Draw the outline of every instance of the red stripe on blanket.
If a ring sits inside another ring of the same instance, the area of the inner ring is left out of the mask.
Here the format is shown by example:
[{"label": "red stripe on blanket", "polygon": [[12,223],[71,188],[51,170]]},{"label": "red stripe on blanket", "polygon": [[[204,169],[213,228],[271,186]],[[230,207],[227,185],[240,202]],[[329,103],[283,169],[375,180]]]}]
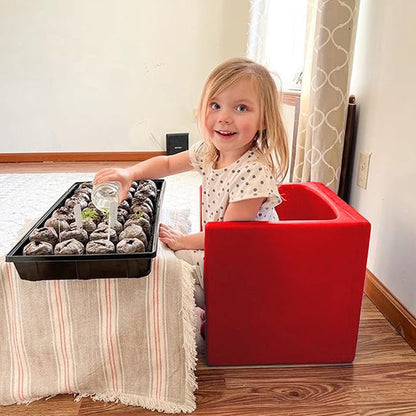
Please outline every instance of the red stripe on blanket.
[{"label": "red stripe on blanket", "polygon": [[107,340],[107,345],[109,357],[111,373],[113,388],[114,391],[117,391],[117,374],[115,362],[114,349],[112,338],[112,310],[111,287],[111,282],[108,278],[105,283],[105,292],[107,315],[106,313],[107,321],[107,332],[106,336]]},{"label": "red stripe on blanket", "polygon": [[18,314],[16,303],[16,294],[15,289],[13,283],[14,282],[13,273],[11,269],[11,265],[7,264],[7,273],[10,292],[10,299],[12,308],[11,313],[11,323],[13,334],[12,336],[14,349],[17,359],[18,370],[17,373],[17,392],[19,399],[21,402],[25,401],[25,397],[23,393],[24,375],[22,359],[21,354],[19,347],[17,318]]},{"label": "red stripe on blanket", "polygon": [[154,325],[155,348],[156,362],[156,397],[160,399],[162,379],[161,374],[162,370],[161,347],[160,343],[159,312],[160,299],[159,298],[159,272],[160,274],[159,265],[159,260],[157,257],[155,260],[153,278],[153,303]]},{"label": "red stripe on blanket", "polygon": [[61,281],[56,280],[54,283],[54,288],[55,298],[57,309],[59,329],[59,335],[61,346],[61,350],[62,356],[64,363],[63,362],[65,386],[67,392],[71,392],[71,386],[69,372],[69,362],[65,330],[66,330],[65,325],[64,319],[63,304],[61,290]]}]

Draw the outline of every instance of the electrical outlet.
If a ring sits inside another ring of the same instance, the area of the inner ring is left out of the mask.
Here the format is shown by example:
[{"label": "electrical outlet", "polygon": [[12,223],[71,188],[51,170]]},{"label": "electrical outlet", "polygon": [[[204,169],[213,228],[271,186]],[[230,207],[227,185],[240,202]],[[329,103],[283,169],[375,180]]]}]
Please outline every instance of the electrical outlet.
[{"label": "electrical outlet", "polygon": [[371,155],[371,153],[364,152],[360,152],[358,169],[357,184],[358,186],[364,189],[367,189],[367,184],[369,171],[369,167]]}]

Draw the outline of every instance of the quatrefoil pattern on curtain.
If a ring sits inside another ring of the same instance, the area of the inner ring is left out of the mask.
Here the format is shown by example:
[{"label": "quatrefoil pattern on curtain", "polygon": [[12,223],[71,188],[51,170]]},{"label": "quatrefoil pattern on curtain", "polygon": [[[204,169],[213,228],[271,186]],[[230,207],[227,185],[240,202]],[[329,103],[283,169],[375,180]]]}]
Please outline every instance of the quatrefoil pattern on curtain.
[{"label": "quatrefoil pattern on curtain", "polygon": [[359,0],[311,0],[308,4],[308,16],[306,40],[304,73],[303,77],[294,172],[293,180],[298,182],[313,181],[323,182],[336,192],[339,186],[346,118],[349,94],[349,88],[356,28],[357,12]]}]

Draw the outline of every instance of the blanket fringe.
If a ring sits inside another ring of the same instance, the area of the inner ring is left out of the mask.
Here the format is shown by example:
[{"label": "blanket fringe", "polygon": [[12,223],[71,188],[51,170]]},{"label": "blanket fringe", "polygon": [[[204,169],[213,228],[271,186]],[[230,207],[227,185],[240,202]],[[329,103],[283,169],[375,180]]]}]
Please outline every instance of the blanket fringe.
[{"label": "blanket fringe", "polygon": [[182,319],[184,327],[184,347],[185,355],[186,379],[187,391],[185,399],[186,406],[192,411],[196,409],[194,392],[198,387],[195,373],[197,362],[196,337],[196,329],[197,321],[195,313],[196,306],[194,293],[195,291],[195,283],[193,278],[192,267],[186,261],[181,261],[183,270],[182,301],[182,306],[181,311],[183,319]]}]

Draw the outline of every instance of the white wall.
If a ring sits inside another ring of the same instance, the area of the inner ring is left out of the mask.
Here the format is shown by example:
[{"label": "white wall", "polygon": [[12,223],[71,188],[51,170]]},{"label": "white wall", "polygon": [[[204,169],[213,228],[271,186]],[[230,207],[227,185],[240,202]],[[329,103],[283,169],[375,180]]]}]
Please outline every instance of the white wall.
[{"label": "white wall", "polygon": [[372,231],[368,264],[369,270],[386,285],[393,294],[416,316],[416,139],[415,134],[416,106],[416,84],[415,77],[416,55],[416,2],[412,0],[361,0],[351,92],[356,94],[359,108],[359,119],[356,151],[372,152],[367,190],[356,187],[356,166],[353,180],[351,204],[363,214],[372,224]]},{"label": "white wall", "polygon": [[[200,91],[207,75],[214,66],[227,58],[245,55],[246,50],[249,13],[249,0],[38,0],[0,0],[0,152],[41,152],[140,151],[165,149],[165,133],[190,132],[191,143],[197,141],[198,135],[194,114]],[[154,135],[160,146],[150,138],[150,132]]]}]

